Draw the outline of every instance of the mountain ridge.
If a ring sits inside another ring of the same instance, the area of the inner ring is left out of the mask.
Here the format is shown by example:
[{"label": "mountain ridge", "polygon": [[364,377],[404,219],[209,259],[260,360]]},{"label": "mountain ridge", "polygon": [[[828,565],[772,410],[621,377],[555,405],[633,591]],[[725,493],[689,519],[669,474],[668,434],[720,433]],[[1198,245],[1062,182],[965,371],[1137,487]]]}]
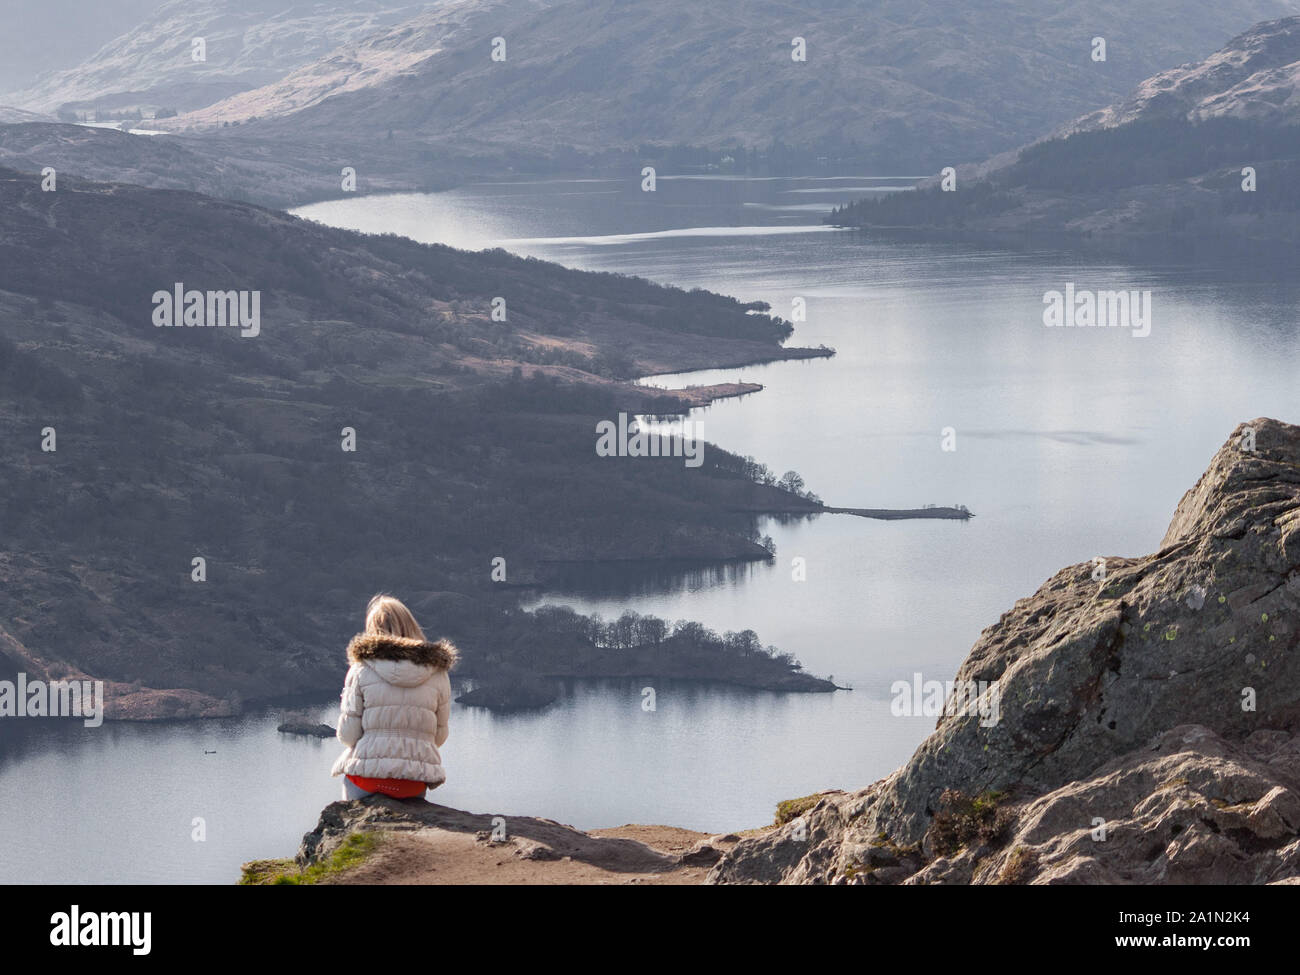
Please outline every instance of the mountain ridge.
[{"label": "mountain ridge", "polygon": [[[365,36],[418,10],[421,4],[394,0],[352,0],[346,3],[316,0],[306,8],[289,0],[169,0],[131,30],[110,41],[79,65],[47,72],[8,96],[16,105],[46,114],[116,112],[126,110],[189,109],[274,80],[312,58],[324,55],[349,38]],[[196,37],[205,42],[204,60],[195,60],[192,44]]]},{"label": "mountain ridge", "polygon": [[[721,152],[778,145],[816,157],[875,160],[882,165],[938,166],[982,157],[1038,135],[1101,100],[1114,98],[1160,67],[1207,50],[1241,23],[1297,10],[1295,3],[1246,2],[1190,17],[1175,4],[1153,10],[1099,0],[1056,16],[1027,16],[1014,4],[993,0],[974,7],[934,10],[892,0],[865,11],[850,4],[821,0],[792,17],[789,8],[769,0],[743,0],[717,7],[692,4],[637,5],[611,0],[587,4],[507,1],[467,19],[463,38],[426,54],[403,47],[439,15],[421,15],[406,25],[340,50],[289,78],[162,124],[172,131],[241,123],[268,138],[316,138],[323,132],[459,147],[487,156],[509,154],[536,159],[599,154],[646,145],[694,147]],[[378,85],[355,85],[354,70],[376,46],[406,53]],[[1104,65],[1087,60],[1093,23],[1111,24],[1113,53]],[[495,63],[489,55],[495,36],[507,40],[505,61]],[[809,54],[802,64],[791,60],[793,39],[804,38]],[[328,98],[318,85],[332,76],[342,84]]]}]

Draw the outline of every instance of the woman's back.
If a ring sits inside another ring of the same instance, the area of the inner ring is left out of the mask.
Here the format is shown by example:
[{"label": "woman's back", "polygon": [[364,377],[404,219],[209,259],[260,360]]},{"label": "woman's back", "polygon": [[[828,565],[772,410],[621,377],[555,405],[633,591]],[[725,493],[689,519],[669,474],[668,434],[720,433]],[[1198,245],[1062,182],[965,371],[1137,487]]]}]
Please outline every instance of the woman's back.
[{"label": "woman's back", "polygon": [[451,694],[448,672],[458,656],[454,647],[446,641],[429,642],[419,639],[379,633],[363,633],[355,637],[348,646],[349,669],[342,696],[338,737],[349,749],[335,762],[333,773],[368,779],[403,779],[436,786],[447,779],[438,749],[447,739]]}]

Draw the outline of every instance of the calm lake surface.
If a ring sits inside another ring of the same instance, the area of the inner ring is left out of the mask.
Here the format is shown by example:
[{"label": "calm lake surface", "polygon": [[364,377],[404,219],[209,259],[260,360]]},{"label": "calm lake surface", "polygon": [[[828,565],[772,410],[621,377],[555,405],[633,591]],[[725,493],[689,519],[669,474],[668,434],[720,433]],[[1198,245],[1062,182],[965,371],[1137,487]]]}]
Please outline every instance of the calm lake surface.
[{"label": "calm lake surface", "polygon": [[[477,811],[544,815],[586,828],[655,821],[719,831],[769,822],[776,801],[828,787],[860,788],[901,764],[933,726],[933,718],[890,716],[890,685],[897,680],[948,680],[983,628],[1058,569],[1099,556],[1137,555],[1156,549],[1175,505],[1237,423],[1260,415],[1300,420],[1296,284],[1242,281],[1235,271],[1095,264],[1057,253],[1001,253],[939,243],[899,243],[821,226],[820,217],[836,204],[903,184],[885,178],[771,179],[660,177],[656,194],[640,193],[638,179],[552,180],[471,185],[445,194],[361,197],[296,211],[325,223],[474,248],[497,246],[581,268],[622,272],[767,302],[785,318],[800,297],[808,310],[791,343],[836,347],[835,358],[647,379],[668,386],[739,380],[763,383],[765,391],[695,411],[707,440],[759,459],[779,474],[793,468],[831,505],[892,507],[964,503],[978,516],[970,522],[877,522],[841,515],[762,526],[778,545],[774,563],[743,567],[579,573],[546,600],[613,617],[626,610],[700,621],[717,630],[753,628],[764,641],[796,654],[809,670],[855,687],[832,695],[780,695],[658,681],[656,711],[641,710],[641,683],[576,682],[544,713],[501,717],[455,705],[445,758],[450,778],[434,799]],[[231,882],[244,859],[289,855],[338,788],[327,772],[339,745],[277,734],[278,712],[208,723],[84,728],[32,722],[0,730],[0,881]],[[1072,282],[1079,289],[1152,291],[1152,334],[1136,339],[1128,329],[1047,329],[1042,324],[1043,294]],[[191,840],[195,816],[206,820],[206,842]],[[806,582],[791,579],[795,556],[806,560]],[[940,449],[946,427],[955,430],[956,450]]]}]

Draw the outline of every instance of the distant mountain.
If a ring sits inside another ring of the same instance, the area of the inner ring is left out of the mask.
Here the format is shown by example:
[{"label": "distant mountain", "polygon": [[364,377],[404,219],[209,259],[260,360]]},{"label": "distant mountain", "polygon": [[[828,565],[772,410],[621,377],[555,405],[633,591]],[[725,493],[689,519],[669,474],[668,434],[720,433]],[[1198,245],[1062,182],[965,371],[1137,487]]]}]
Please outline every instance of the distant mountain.
[{"label": "distant mountain", "polygon": [[1255,25],[1206,59],[1155,75],[1111,107],[1085,115],[1022,149],[958,171],[955,191],[946,192],[933,177],[917,190],[853,203],[834,212],[827,221],[845,226],[986,236],[1003,244],[1049,237],[1060,243],[1085,245],[1128,254],[1197,259],[1232,256],[1294,263],[1300,231],[1300,102],[1293,90],[1300,73],[1300,16]]},{"label": "distant mountain", "polygon": [[[1205,54],[1247,23],[1300,11],[1297,0],[1234,0],[1209,6],[1162,0],[1134,4],[1109,0],[1085,0],[1047,10],[1015,0],[979,0],[959,5],[892,0],[866,5],[846,0],[818,0],[795,7],[770,0],[630,2],[626,0],[504,0],[470,5],[452,1],[435,6],[394,29],[345,46],[275,82],[163,124],[172,129],[251,122],[265,136],[369,140],[378,138],[543,159],[660,146],[702,147],[722,156],[738,148],[775,147],[791,163],[812,167],[839,162],[928,169],[981,157],[1022,144],[1096,104],[1113,101],[1156,70]],[[1107,38],[1106,61],[1091,60],[1092,38]],[[803,38],[807,60],[792,60],[794,38]],[[493,38],[505,41],[505,61],[492,60]]]},{"label": "distant mountain", "polygon": [[[7,91],[24,86],[41,73],[76,65],[123,32],[139,23],[154,10],[162,5],[163,0],[43,0],[39,3],[27,3],[20,0],[9,0],[2,4],[5,30],[0,30],[0,91]],[[21,6],[21,14],[14,12]]]},{"label": "distant mountain", "polygon": [[[48,114],[63,112],[116,114],[126,110],[142,110],[148,118],[158,109],[190,110],[247,89],[263,85],[343,44],[400,21],[426,5],[405,0],[317,0],[304,4],[293,0],[172,0],[75,67],[48,72],[1,101]],[[196,37],[204,39],[206,61],[194,61],[192,43]],[[100,3],[87,3],[86,16],[95,16]]]}]

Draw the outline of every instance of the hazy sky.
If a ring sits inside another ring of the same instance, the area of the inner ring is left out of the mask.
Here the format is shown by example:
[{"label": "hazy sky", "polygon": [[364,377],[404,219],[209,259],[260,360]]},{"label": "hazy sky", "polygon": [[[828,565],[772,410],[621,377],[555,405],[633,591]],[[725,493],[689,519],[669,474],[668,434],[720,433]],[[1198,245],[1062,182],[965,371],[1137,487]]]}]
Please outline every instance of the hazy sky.
[{"label": "hazy sky", "polygon": [[23,87],[38,74],[51,68],[70,67],[91,54],[104,44],[141,21],[145,15],[162,5],[162,0],[0,0],[0,93]]}]

